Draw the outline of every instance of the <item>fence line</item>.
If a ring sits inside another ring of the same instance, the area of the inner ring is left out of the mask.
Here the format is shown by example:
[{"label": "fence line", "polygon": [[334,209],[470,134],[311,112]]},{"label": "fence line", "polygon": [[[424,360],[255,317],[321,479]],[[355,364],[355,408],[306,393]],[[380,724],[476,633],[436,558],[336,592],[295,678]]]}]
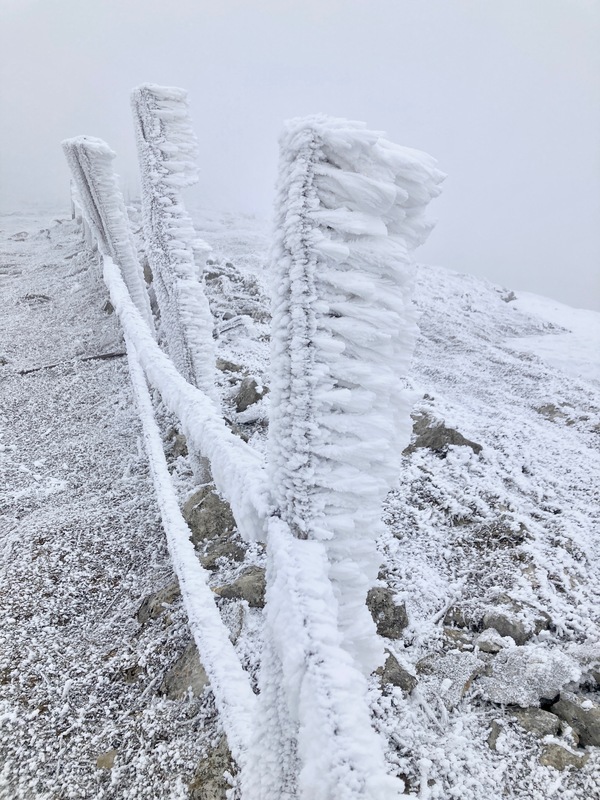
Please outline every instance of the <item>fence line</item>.
[{"label": "fence line", "polygon": [[[182,594],[203,662],[212,671],[231,748],[240,766],[243,800],[392,800],[402,793],[402,782],[388,774],[381,738],[371,725],[366,678],[381,650],[363,602],[374,565],[374,544],[361,542],[361,526],[377,520],[376,507],[394,470],[387,462],[391,446],[372,446],[372,432],[383,433],[398,420],[391,405],[399,384],[388,368],[391,358],[405,363],[414,332],[409,310],[412,262],[408,252],[427,236],[421,213],[442,179],[426,156],[391,145],[355,123],[320,118],[291,130],[282,177],[279,252],[282,262],[274,319],[275,399],[279,398],[270,435],[271,463],[268,486],[263,458],[228,429],[210,388],[203,390],[211,370],[203,371],[203,389],[192,385],[183,360],[178,366],[159,348],[102,236],[102,192],[94,196],[79,159],[71,155],[73,176],[101,255],[104,280],[124,332],[156,489],[176,569],[182,573]],[[207,611],[203,569],[196,565],[166,467],[146,382],[158,390],[166,407],[179,418],[192,451],[208,459],[217,488],[229,502],[242,536],[248,540],[267,540],[266,634],[258,700],[248,694],[248,683],[240,665],[231,668],[232,646],[224,644],[223,628],[214,605]],[[138,128],[163,153],[189,153],[181,91],[141,86],[136,95]],[[187,164],[162,161],[161,192],[154,186],[146,226],[151,252],[161,252],[163,275],[175,274],[177,291],[184,291],[192,278],[189,248],[178,251],[159,208],[177,201],[162,190],[186,183]],[[383,303],[386,331],[383,335],[370,307],[374,298]],[[170,145],[163,122],[175,119],[175,150]],[[153,95],[156,108],[140,110],[144,92]],[[94,146],[81,149],[93,174]],[[351,495],[363,478],[366,488],[357,491],[366,513]],[[354,617],[360,618],[358,641],[351,630]],[[352,434],[340,447],[335,434]],[[319,298],[319,279],[330,287]],[[364,424],[357,441],[352,425]],[[207,360],[213,340],[200,353]],[[219,661],[219,647],[226,646],[223,662]],[[177,334],[176,317],[168,336]],[[374,371],[377,387],[368,390]],[[151,239],[156,224],[160,239]],[[99,181],[100,189],[115,185]],[[227,684],[230,667],[235,679]]]}]

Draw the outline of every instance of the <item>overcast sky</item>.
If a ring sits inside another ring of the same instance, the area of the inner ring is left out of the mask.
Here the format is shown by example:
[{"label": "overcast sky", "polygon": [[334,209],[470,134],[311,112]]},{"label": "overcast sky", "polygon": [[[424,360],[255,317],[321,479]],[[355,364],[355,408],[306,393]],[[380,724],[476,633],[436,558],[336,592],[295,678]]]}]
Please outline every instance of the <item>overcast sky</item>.
[{"label": "overcast sky", "polygon": [[549,295],[572,305],[600,309],[600,0],[211,0],[0,0],[2,23],[0,33],[0,207],[11,210],[37,203],[68,204],[68,176],[59,144],[63,138],[83,133],[104,138],[118,153],[117,169],[132,196],[137,193],[137,172],[129,103],[130,88],[144,81],[188,88],[194,124],[201,145],[199,198],[204,207],[270,215],[277,162],[277,139],[283,119],[318,112],[361,120],[393,141],[430,152],[448,175],[443,194],[430,208],[439,225],[418,255],[419,260],[482,276],[511,287]]}]

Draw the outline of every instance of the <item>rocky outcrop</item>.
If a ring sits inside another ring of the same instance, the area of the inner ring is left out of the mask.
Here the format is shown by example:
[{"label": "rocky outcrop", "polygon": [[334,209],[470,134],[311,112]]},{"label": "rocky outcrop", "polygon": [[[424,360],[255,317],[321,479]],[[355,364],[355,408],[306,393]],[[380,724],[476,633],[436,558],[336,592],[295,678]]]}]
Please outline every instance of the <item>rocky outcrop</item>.
[{"label": "rocky outcrop", "polygon": [[381,636],[393,639],[399,638],[408,624],[408,618],[404,604],[397,605],[394,600],[395,593],[387,587],[375,587],[370,589],[367,595],[366,603],[377,627],[377,633]]},{"label": "rocky outcrop", "polygon": [[481,445],[468,439],[456,430],[447,426],[442,422],[435,422],[427,414],[421,413],[413,416],[413,432],[416,436],[415,440],[403,452],[407,455],[421,448],[427,448],[442,458],[446,456],[449,446],[465,446],[471,448],[475,454],[479,454],[482,449]]},{"label": "rocky outcrop", "polygon": [[539,738],[551,735],[553,736],[557,735],[560,729],[560,721],[554,714],[539,708],[527,708],[525,709],[520,709],[510,712],[513,718],[521,728]]},{"label": "rocky outcrop", "polygon": [[249,377],[245,377],[241,382],[240,386],[235,399],[237,413],[241,413],[245,411],[251,406],[259,402],[269,392],[268,387],[261,385],[253,378]]}]

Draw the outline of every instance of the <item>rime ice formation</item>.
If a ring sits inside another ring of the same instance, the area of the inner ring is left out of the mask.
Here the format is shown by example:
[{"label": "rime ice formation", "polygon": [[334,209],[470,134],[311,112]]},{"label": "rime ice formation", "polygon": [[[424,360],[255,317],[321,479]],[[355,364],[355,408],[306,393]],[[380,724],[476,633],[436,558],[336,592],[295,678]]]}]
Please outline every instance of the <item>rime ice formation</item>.
[{"label": "rime ice formation", "polygon": [[197,181],[196,154],[196,139],[190,123],[186,92],[182,89],[143,84],[132,92],[132,104],[142,184],[142,206],[147,255],[153,275],[161,317],[161,327],[170,355],[183,376],[216,400],[215,357],[213,338],[213,321],[204,291],[201,272],[194,258],[209,250],[208,245],[197,239],[192,222],[186,211],[179,191]]},{"label": "rime ice formation", "polygon": [[104,249],[120,266],[131,297],[147,324],[154,330],[148,294],[128,220],[123,199],[112,163],[116,155],[103,140],[92,137],[80,136],[63,141],[62,146],[73,176],[77,201],[83,207],[85,226],[90,231],[86,216],[93,225]]},{"label": "rime ice formation", "polygon": [[275,505],[296,536],[325,542],[345,647],[367,674],[381,661],[381,648],[374,634],[374,625],[364,603],[367,591],[377,577],[379,562],[374,540],[380,531],[381,503],[399,475],[400,455],[409,438],[411,397],[404,386],[417,333],[416,316],[411,302],[415,270],[410,252],[425,240],[431,227],[423,217],[428,202],[439,194],[443,176],[429,155],[390,143],[358,123],[320,116],[290,121],[282,137],[273,255],[274,286],[269,470]]}]

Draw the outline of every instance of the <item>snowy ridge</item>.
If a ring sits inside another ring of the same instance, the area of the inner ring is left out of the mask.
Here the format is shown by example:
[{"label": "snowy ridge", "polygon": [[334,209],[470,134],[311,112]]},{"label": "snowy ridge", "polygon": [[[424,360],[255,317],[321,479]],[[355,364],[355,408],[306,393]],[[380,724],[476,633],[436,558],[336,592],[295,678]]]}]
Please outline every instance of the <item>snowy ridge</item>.
[{"label": "snowy ridge", "polygon": [[71,170],[77,193],[76,200],[83,208],[87,217],[92,221],[105,249],[121,267],[124,279],[134,303],[152,330],[154,326],[148,294],[126,213],[124,202],[112,164],[116,155],[103,140],[92,137],[80,136],[63,141],[62,146]]},{"label": "snowy ridge", "polygon": [[243,670],[214,601],[214,595],[208,584],[208,574],[199,563],[194,547],[189,537],[189,529],[181,513],[165,457],[160,432],[156,423],[151,399],[143,372],[139,364],[136,349],[130,340],[126,339],[132,385],[144,431],[145,447],[149,460],[170,554],[178,580],[191,631],[210,682],[220,716],[233,756],[242,770],[252,768],[248,761],[250,731],[256,712],[257,701],[251,687],[248,675]]},{"label": "snowy ridge", "polygon": [[381,504],[398,477],[402,450],[410,438],[412,395],[403,388],[417,334],[416,315],[412,305],[414,266],[410,251],[426,239],[431,226],[423,218],[428,201],[439,194],[442,175],[429,155],[391,144],[359,123],[319,116],[290,122],[281,139],[281,161],[272,257],[274,280],[269,474],[276,508],[298,537],[326,541],[331,576],[339,606],[339,622],[346,648],[367,675],[382,661],[382,650],[363,600],[376,579],[380,562],[374,543],[381,530]]},{"label": "snowy ridge", "polygon": [[190,123],[186,92],[182,89],[143,84],[132,92],[132,104],[141,176],[143,217],[147,256],[153,275],[161,317],[161,330],[172,358],[183,376],[217,401],[212,318],[202,283],[203,256],[209,250],[208,245],[198,240],[180,195],[180,190],[197,182],[196,154],[197,150],[196,140]]}]

